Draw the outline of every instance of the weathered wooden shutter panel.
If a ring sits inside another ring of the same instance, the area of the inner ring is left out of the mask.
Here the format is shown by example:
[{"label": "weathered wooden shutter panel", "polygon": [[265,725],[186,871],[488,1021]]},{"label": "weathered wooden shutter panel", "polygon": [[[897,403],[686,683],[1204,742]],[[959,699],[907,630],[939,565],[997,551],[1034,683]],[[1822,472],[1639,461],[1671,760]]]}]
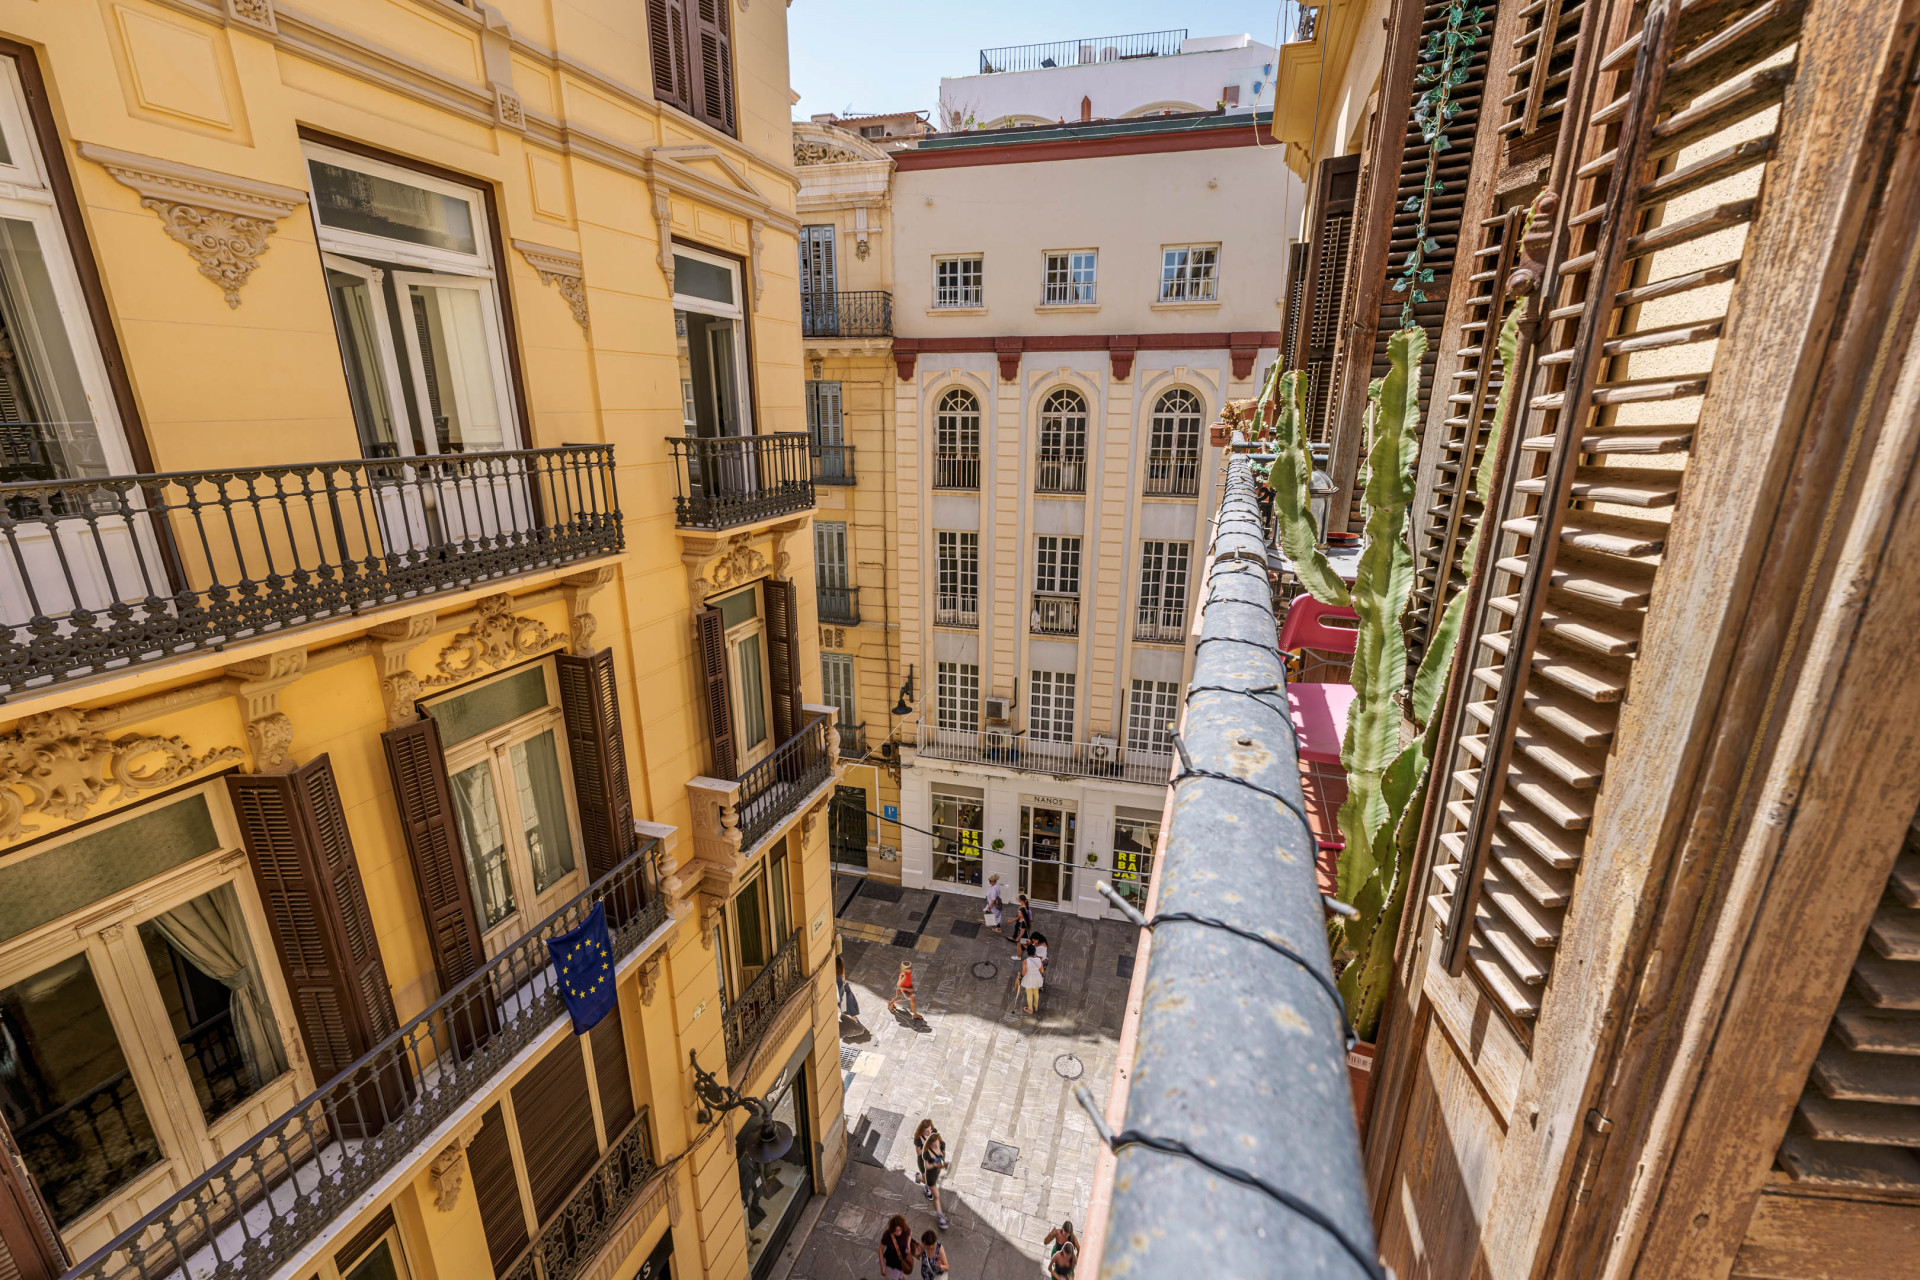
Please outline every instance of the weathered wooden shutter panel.
[{"label": "weathered wooden shutter panel", "polygon": [[1573,157],[1580,162],[1555,228],[1558,245],[1533,360],[1518,372],[1529,395],[1519,454],[1493,510],[1501,520],[1483,607],[1468,622],[1459,660],[1469,664],[1461,711],[1435,767],[1448,769],[1433,904],[1448,925],[1445,958],[1451,969],[1470,968],[1512,1017],[1524,1021],[1538,1014],[1635,656],[1704,397],[1711,394],[1716,342],[1732,305],[1746,228],[1759,214],[1762,167],[1772,150],[1773,109],[1792,73],[1790,60],[1768,67],[1798,39],[1800,5],[1767,2],[1740,13],[1728,4],[1660,7],[1644,58],[1637,13],[1625,39],[1596,61],[1597,88]]},{"label": "weathered wooden shutter panel", "polygon": [[589,878],[594,881],[611,872],[634,849],[633,814],[612,652],[602,649],[586,656],[557,655],[555,661]]},{"label": "weathered wooden shutter panel", "polygon": [[589,1039],[606,1138],[611,1144],[625,1129],[636,1114],[623,1025],[618,1005],[591,1029]]},{"label": "weathered wooden shutter panel", "polygon": [[1569,96],[1577,37],[1584,21],[1602,7],[1599,0],[1537,0],[1521,9],[1508,76],[1508,88],[1501,99],[1500,134],[1504,135],[1506,156],[1513,161],[1549,153],[1553,148]]},{"label": "weathered wooden shutter panel", "polygon": [[584,1062],[576,1036],[564,1036],[512,1089],[512,1099],[536,1217],[543,1227],[562,1206],[569,1191],[597,1163],[598,1151]]},{"label": "weathered wooden shutter panel", "polygon": [[1311,242],[1299,330],[1295,337],[1295,365],[1308,373],[1308,428],[1311,441],[1324,442],[1328,439],[1329,411],[1332,401],[1331,374],[1337,336],[1341,329],[1347,267],[1351,249],[1360,156],[1355,154],[1323,161],[1316,185]]},{"label": "weathered wooden shutter panel", "polygon": [[769,579],[762,584],[767,617],[768,661],[774,737],[776,744],[788,741],[799,731],[802,719],[798,651],[798,595],[794,582]]},{"label": "weathered wooden shutter panel", "polygon": [[693,24],[694,42],[697,48],[699,106],[696,113],[710,125],[731,135],[736,129],[730,26],[730,0],[693,0],[697,7]]},{"label": "weathered wooden shutter panel", "polygon": [[655,97],[692,113],[693,108],[688,61],[688,23],[684,0],[647,0],[647,15]]},{"label": "weathered wooden shutter panel", "polygon": [[498,1103],[485,1112],[480,1131],[467,1148],[466,1154],[475,1197],[495,1275],[505,1275],[507,1265],[526,1247],[529,1239],[522,1198],[512,1161],[506,1122]]},{"label": "weathered wooden shutter panel", "polygon": [[484,947],[455,819],[449,782],[437,725],[430,715],[381,735],[394,785],[394,794],[416,879],[440,988],[445,993],[480,968],[484,960]]},{"label": "weathered wooden shutter panel", "polygon": [[1279,357],[1283,371],[1295,370],[1294,355],[1305,293],[1306,276],[1311,244],[1296,241],[1288,247],[1287,299]]},{"label": "weathered wooden shutter panel", "polygon": [[727,780],[736,778],[736,763],[724,621],[719,608],[708,606],[696,615],[707,715],[707,728],[713,751],[713,776]]},{"label": "weathered wooden shutter panel", "polygon": [[27,1169],[4,1119],[0,1119],[0,1278],[7,1280],[57,1280],[69,1267],[68,1253],[36,1184]]}]

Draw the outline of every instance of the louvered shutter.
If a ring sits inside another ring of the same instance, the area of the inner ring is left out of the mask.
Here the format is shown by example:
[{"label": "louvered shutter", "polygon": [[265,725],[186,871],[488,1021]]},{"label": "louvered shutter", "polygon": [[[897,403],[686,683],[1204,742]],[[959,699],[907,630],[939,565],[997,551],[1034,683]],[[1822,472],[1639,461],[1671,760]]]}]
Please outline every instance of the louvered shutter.
[{"label": "louvered shutter", "polygon": [[27,1169],[4,1119],[0,1119],[0,1278],[7,1280],[55,1280],[69,1268],[66,1250],[38,1188]]},{"label": "louvered shutter", "polygon": [[635,1108],[624,1032],[618,1004],[590,1030],[589,1039],[606,1138],[610,1144],[622,1134],[635,1115]]},{"label": "louvered shutter", "polygon": [[712,747],[713,777],[732,781],[736,775],[734,738],[724,620],[718,607],[706,607],[696,615],[707,716],[707,728]]},{"label": "louvered shutter", "polygon": [[465,1155],[495,1276],[507,1274],[507,1266],[527,1246],[529,1239],[522,1197],[513,1165],[506,1123],[500,1106],[496,1104],[485,1112],[480,1131],[468,1146]]},{"label": "louvered shutter", "polygon": [[686,11],[686,0],[647,0],[647,16],[655,96],[660,100],[692,113],[693,103],[689,70],[689,28]]},{"label": "louvered shutter", "polygon": [[633,814],[612,652],[602,649],[586,656],[557,655],[555,659],[589,878],[595,880],[611,872],[634,849]]},{"label": "louvered shutter", "polygon": [[599,1152],[581,1046],[576,1036],[564,1036],[511,1090],[514,1112],[537,1221],[544,1227],[565,1202],[568,1193],[595,1165]]},{"label": "louvered shutter", "polygon": [[1510,162],[1544,155],[1552,150],[1565,109],[1571,80],[1576,41],[1583,20],[1600,7],[1597,0],[1538,0],[1521,8],[1514,38],[1507,90],[1502,98],[1500,132],[1505,138],[1505,151]]},{"label": "louvered shutter", "polygon": [[[1435,766],[1447,770],[1433,904],[1449,925],[1444,958],[1455,972],[1471,968],[1510,1015],[1523,1022],[1537,1015],[1615,729],[1704,397],[1711,394],[1715,344],[1731,305],[1746,226],[1759,214],[1760,179],[1784,82],[1780,56],[1797,38],[1801,7],[1769,3],[1742,18],[1730,39],[1717,6],[1655,10],[1648,54],[1636,62],[1646,17],[1635,13],[1626,39],[1597,61],[1594,97],[1580,136],[1561,139],[1578,168],[1556,161],[1555,173],[1574,172],[1556,227],[1535,357],[1512,374],[1529,397],[1518,454],[1494,506],[1502,532],[1490,557],[1484,605],[1468,618],[1459,661],[1468,662],[1461,712]],[[1593,53],[1577,47],[1575,66]]]},{"label": "louvered shutter", "polygon": [[1290,371],[1298,367],[1292,362],[1305,293],[1306,275],[1310,246],[1306,241],[1289,244],[1286,306],[1279,357],[1283,371]]},{"label": "louvered shutter", "polygon": [[698,70],[696,114],[708,124],[730,135],[736,130],[730,19],[731,0],[693,0],[695,7],[692,26]]},{"label": "louvered shutter", "polygon": [[1295,367],[1307,371],[1309,383],[1307,395],[1309,438],[1316,443],[1327,441],[1332,363],[1341,326],[1346,273],[1351,248],[1360,156],[1356,154],[1325,160],[1320,167],[1313,210],[1312,232],[1299,329],[1295,336]]},{"label": "louvered shutter", "polygon": [[762,584],[766,610],[769,657],[768,661],[774,737],[776,743],[785,743],[799,731],[802,717],[798,654],[798,596],[794,582],[769,579]]},{"label": "louvered shutter", "polygon": [[381,735],[394,787],[394,794],[416,880],[441,992],[450,991],[484,964],[484,943],[467,876],[437,724],[429,715]]}]

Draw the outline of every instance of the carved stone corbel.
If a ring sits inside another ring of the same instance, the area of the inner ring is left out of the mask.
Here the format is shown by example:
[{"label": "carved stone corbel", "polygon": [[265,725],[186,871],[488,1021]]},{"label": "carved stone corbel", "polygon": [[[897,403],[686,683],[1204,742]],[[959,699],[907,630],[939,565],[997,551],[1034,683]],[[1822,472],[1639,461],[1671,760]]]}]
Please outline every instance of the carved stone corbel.
[{"label": "carved stone corbel", "polygon": [[654,178],[653,211],[657,223],[659,264],[664,276],[669,297],[675,292],[675,276],[672,247],[672,216],[670,195],[656,174]]},{"label": "carved stone corbel", "polygon": [[420,679],[409,669],[409,658],[412,650],[433,633],[437,624],[437,614],[430,611],[391,622],[383,623],[373,628],[373,635],[378,638],[376,657],[380,670],[383,705],[386,709],[389,730],[418,720],[417,702],[423,691]]},{"label": "carved stone corbel", "polygon": [[703,892],[698,895],[699,901],[702,945],[708,950],[712,949],[714,928],[722,921],[726,900],[723,896]]},{"label": "carved stone corbel", "polygon": [[226,13],[230,20],[269,34],[277,34],[277,22],[274,10],[273,0],[224,0]]},{"label": "carved stone corbel", "polygon": [[616,575],[616,566],[607,565],[563,579],[561,583],[570,618],[571,652],[576,655],[586,655],[596,650],[593,640],[597,627],[597,619],[588,607],[594,595],[613,581]]},{"label": "carved stone corbel", "polygon": [[763,225],[758,219],[753,219],[749,221],[750,237],[750,270],[753,305],[755,310],[759,309],[764,289],[764,282],[761,264],[763,253],[762,237]]},{"label": "carved stone corbel", "polygon": [[542,284],[555,286],[570,308],[574,318],[584,333],[590,335],[590,325],[581,254],[519,240],[513,240],[513,245],[534,268]]},{"label": "carved stone corbel", "polygon": [[307,666],[308,650],[303,646],[230,665],[226,671],[240,681],[236,692],[256,773],[282,773],[295,767],[291,752],[294,730],[293,722],[280,708],[280,692],[300,678]]},{"label": "carved stone corbel", "polygon": [[[639,976],[642,1007],[651,1007],[656,993],[658,980],[663,968],[663,955],[657,951],[641,963]],[[704,936],[708,939],[708,946],[711,947],[711,934],[709,930]]]},{"label": "carved stone corbel", "polygon": [[472,1118],[453,1134],[450,1141],[434,1158],[429,1167],[430,1182],[435,1192],[435,1206],[441,1212],[450,1212],[456,1207],[467,1170],[466,1149],[478,1135],[482,1121],[478,1118]]}]

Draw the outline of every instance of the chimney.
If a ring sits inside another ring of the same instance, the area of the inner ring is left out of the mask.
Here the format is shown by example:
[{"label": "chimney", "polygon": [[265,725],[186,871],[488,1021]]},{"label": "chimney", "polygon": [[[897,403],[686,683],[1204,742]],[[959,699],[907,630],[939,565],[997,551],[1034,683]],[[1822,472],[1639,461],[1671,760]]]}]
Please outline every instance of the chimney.
[{"label": "chimney", "polygon": [[1089,122],[1093,119],[1092,112],[1091,101],[1089,96],[1083,96],[1080,111],[1080,120],[1083,122]]}]

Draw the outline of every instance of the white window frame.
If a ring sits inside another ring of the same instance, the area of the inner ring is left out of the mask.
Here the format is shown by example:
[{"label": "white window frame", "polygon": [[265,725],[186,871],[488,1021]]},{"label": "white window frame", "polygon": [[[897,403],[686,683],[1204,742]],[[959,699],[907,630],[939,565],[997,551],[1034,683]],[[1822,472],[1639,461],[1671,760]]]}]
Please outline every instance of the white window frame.
[{"label": "white window frame", "polygon": [[938,620],[944,615],[971,615],[976,626],[979,610],[979,533],[971,531],[936,531],[936,625],[970,625],[956,622],[941,624]]},{"label": "white window frame", "polygon": [[[1150,415],[1149,456],[1162,455],[1174,460],[1198,460],[1201,450],[1202,424],[1205,417],[1204,403],[1197,393],[1186,387],[1174,387],[1157,397]],[[1173,404],[1177,397],[1184,397],[1188,404],[1184,406]]]},{"label": "white window frame", "polygon": [[1071,535],[1036,535],[1034,590],[1039,593],[1076,596],[1080,594],[1082,538]]},{"label": "white window frame", "polygon": [[[934,309],[971,309],[984,307],[984,256],[980,254],[938,255],[934,260]],[[953,278],[949,281],[942,278],[949,275]]]},{"label": "white window frame", "polygon": [[[936,434],[936,457],[979,460],[980,456],[981,421],[982,416],[978,397],[965,388],[950,388],[937,400],[935,412]],[[959,407],[954,403],[962,398],[968,407]]]},{"label": "white window frame", "polygon": [[739,407],[740,436],[750,436],[756,433],[753,401],[750,393],[749,357],[740,265],[736,260],[696,248],[674,240],[669,246],[669,253],[720,267],[730,273],[734,303],[730,304],[677,292],[672,297],[673,310],[704,314],[733,320],[735,387],[736,402]]},{"label": "white window frame", "polygon": [[1163,302],[1218,302],[1218,268],[1221,245],[1216,242],[1163,246],[1158,301]]},{"label": "white window frame", "polygon": [[840,727],[850,729],[855,727],[857,712],[857,679],[853,658],[850,654],[822,653],[821,658],[823,703],[840,708]]},{"label": "white window frame", "polygon": [[1092,306],[1097,302],[1097,249],[1047,251],[1043,256],[1043,306]]},{"label": "white window frame", "polygon": [[1137,620],[1142,627],[1150,625],[1157,630],[1183,630],[1186,624],[1188,594],[1191,580],[1192,543],[1178,540],[1144,540],[1142,544]]},{"label": "white window frame", "polygon": [[962,732],[977,732],[980,724],[979,668],[977,664],[938,662],[936,666],[936,727],[943,730]]},{"label": "white window frame", "polygon": [[1127,729],[1127,748],[1131,752],[1170,756],[1173,752],[1173,730],[1165,726],[1177,723],[1179,711],[1179,686],[1173,682],[1133,679],[1130,684]]},{"label": "white window frame", "polygon": [[1028,713],[1028,738],[1030,743],[1049,743],[1070,744],[1075,741],[1077,689],[1077,673],[1034,670],[1030,674],[1030,687]]}]

